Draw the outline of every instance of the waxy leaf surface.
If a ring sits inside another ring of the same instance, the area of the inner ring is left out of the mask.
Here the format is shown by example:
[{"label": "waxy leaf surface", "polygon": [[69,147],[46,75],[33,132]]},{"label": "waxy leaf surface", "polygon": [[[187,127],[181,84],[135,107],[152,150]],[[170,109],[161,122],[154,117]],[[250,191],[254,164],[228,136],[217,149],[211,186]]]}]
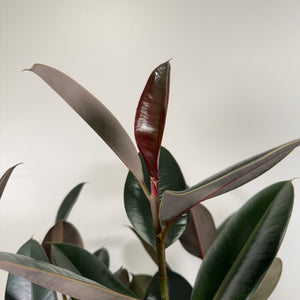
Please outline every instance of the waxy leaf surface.
[{"label": "waxy leaf surface", "polygon": [[1,178],[0,181],[0,200],[6,185],[14,169],[18,164],[8,169]]},{"label": "waxy leaf surface", "polygon": [[202,259],[212,244],[217,234],[217,231],[212,217],[210,213],[207,208],[200,204],[198,204],[191,209],[191,215],[189,224],[184,232],[180,238],[180,241],[183,246],[189,253]]},{"label": "waxy leaf surface", "polygon": [[74,205],[77,200],[82,188],[85,183],[80,183],[70,191],[64,199],[59,208],[56,218],[56,223],[60,221],[66,221]]},{"label": "waxy leaf surface", "polygon": [[280,258],[275,258],[272,264],[263,279],[254,293],[250,298],[250,300],[267,300],[272,293],[276,286],[281,276],[282,270],[282,262]]},{"label": "waxy leaf surface", "polygon": [[275,165],[291,152],[295,148],[300,145],[300,139],[298,139],[285,144],[243,161],[225,170],[190,188],[184,191],[178,192],[166,191],[163,196],[160,209],[160,218],[163,223],[169,223],[174,221],[177,217],[191,209],[194,206],[200,202],[227,192],[236,188],[250,181],[264,173]]},{"label": "waxy leaf surface", "polygon": [[151,177],[156,177],[158,180],[158,160],[165,123],[167,111],[169,95],[170,71],[170,64],[169,61],[160,65],[151,73],[140,99],[137,109],[135,119],[135,136],[138,147],[143,157],[149,171]]},{"label": "waxy leaf surface", "polygon": [[110,260],[109,256],[109,253],[107,249],[105,248],[100,248],[100,249],[94,252],[93,255],[94,255],[101,261],[105,264],[108,269],[109,267]]},{"label": "waxy leaf surface", "polygon": [[[57,300],[57,294],[53,291],[42,287],[20,277],[10,274],[9,273],[5,294],[5,300]],[[36,241],[31,239],[27,242],[18,250],[18,254],[33,258],[44,262],[48,262],[46,254],[40,244]]]},{"label": "waxy leaf surface", "polygon": [[[132,174],[129,172],[125,183],[124,196],[124,203],[127,215],[130,221],[137,232],[146,242],[155,247],[156,246],[150,203],[144,194],[140,186]],[[165,190],[182,190],[186,188],[186,184],[181,171],[177,163],[169,151],[162,147],[161,146],[159,169],[159,198]],[[166,247],[172,244],[182,233],[185,229],[188,223],[189,215],[185,214],[174,223],[171,225],[166,238]],[[147,184],[150,184],[150,178],[144,162],[142,162],[144,175]]]},{"label": "waxy leaf surface", "polygon": [[140,161],[135,146],[125,130],[119,122],[105,106],[89,92],[81,86],[75,81],[65,74],[55,69],[45,65],[39,64],[35,64],[30,70],[39,76],[72,107],[109,146],[119,157],[134,175],[141,184],[143,184],[143,175]]},{"label": "waxy leaf surface", "polygon": [[[167,271],[168,276],[169,298],[172,300],[190,300],[191,292],[192,294],[192,288],[185,278],[175,272],[174,272],[169,269]],[[148,287],[144,300],[161,300],[159,281],[159,276],[157,272],[156,274],[153,278]]]},{"label": "waxy leaf surface", "polygon": [[63,267],[67,269],[72,268],[71,271],[76,270],[81,275],[87,278],[99,283],[104,286],[118,292],[129,296],[133,296],[133,293],[119,280],[114,276],[104,263],[103,263],[94,255],[90,253],[84,249],[70,244],[52,244],[53,249],[52,251],[53,253],[54,263],[59,266]]},{"label": "waxy leaf surface", "polygon": [[202,300],[213,299],[232,300],[247,299],[253,294],[264,277],[272,263],[278,251],[287,227],[293,206],[293,187],[291,182],[280,182],[270,186],[257,194],[242,206],[228,221],[217,237],[204,258],[199,270],[195,283],[192,295],[191,300]]},{"label": "waxy leaf surface", "polygon": [[71,223],[64,221],[59,221],[48,231],[42,243],[42,245],[46,252],[50,262],[52,262],[52,254],[51,243],[67,243],[74,244],[78,246],[83,247],[83,242],[81,236],[78,231]]},{"label": "waxy leaf surface", "polygon": [[81,300],[111,300],[136,299],[132,297],[126,296],[111,290],[95,282],[68,270],[39,261],[33,259],[22,255],[0,252],[0,269],[7,271],[14,275],[19,276],[41,286]]}]

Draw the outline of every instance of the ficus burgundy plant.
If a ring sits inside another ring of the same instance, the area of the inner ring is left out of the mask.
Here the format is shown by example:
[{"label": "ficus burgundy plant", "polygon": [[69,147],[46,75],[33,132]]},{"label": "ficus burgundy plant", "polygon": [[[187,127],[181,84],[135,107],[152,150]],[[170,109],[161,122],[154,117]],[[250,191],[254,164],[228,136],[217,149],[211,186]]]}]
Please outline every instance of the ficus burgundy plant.
[{"label": "ficus burgundy plant", "polygon": [[[170,60],[153,69],[139,100],[134,121],[134,134],[139,153],[131,139],[119,122],[105,106],[90,93],[72,79],[63,73],[46,65],[36,64],[29,70],[39,76],[71,106],[109,146],[129,169],[124,188],[124,204],[127,215],[132,225],[130,229],[140,241],[158,268],[157,274],[133,274],[121,267],[117,272],[112,273],[109,268],[110,257],[108,251],[102,245],[98,251],[91,253],[84,248],[82,239],[77,229],[66,220],[84,184],[79,184],[66,196],[58,212],[54,226],[49,230],[41,244],[32,239],[25,243],[16,254],[0,252],[0,267],[10,273],[7,284],[6,299],[56,299],[59,292],[64,299],[70,298],[89,300],[144,299],[148,300],[159,299],[165,300],[254,299],[264,300],[269,297],[279,280],[282,268],[282,261],[276,256],[287,228],[293,205],[294,194],[291,180],[278,182],[257,193],[238,210],[231,215],[217,229],[210,211],[201,204],[201,202],[228,192],[256,178],[277,164],[295,148],[300,145],[300,139],[294,140],[240,162],[192,186],[188,186],[177,162],[170,152],[162,146],[162,142],[169,100],[170,74]],[[202,260],[193,287],[167,263],[165,249],[173,244],[178,239],[186,251]],[[4,174],[0,182],[0,197],[12,171],[14,166]]]}]

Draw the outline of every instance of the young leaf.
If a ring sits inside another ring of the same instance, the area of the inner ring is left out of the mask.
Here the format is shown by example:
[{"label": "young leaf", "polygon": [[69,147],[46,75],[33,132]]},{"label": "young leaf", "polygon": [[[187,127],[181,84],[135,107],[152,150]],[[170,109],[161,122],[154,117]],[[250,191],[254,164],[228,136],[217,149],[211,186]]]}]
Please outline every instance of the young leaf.
[{"label": "young leaf", "polygon": [[19,164],[16,165],[8,169],[1,178],[0,181],[0,200],[6,185],[15,167],[19,165]]},{"label": "young leaf", "polygon": [[135,136],[138,147],[146,163],[150,176],[158,179],[158,161],[160,148],[164,129],[167,111],[169,94],[170,72],[170,62],[168,61],[159,66],[151,73],[140,99],[137,109],[135,119]]},{"label": "young leaf", "polygon": [[29,70],[36,74],[42,79],[57,93],[75,110],[119,157],[134,175],[143,187],[144,187],[141,165],[136,149],[133,143],[125,130],[119,122],[105,106],[89,92],[72,79],[65,74],[55,69],[45,65],[40,64],[36,64]]},{"label": "young leaf", "polygon": [[133,291],[136,296],[140,299],[143,299],[147,290],[148,287],[152,279],[152,277],[148,275],[141,274],[139,275],[134,275],[133,273],[132,278],[132,280],[129,287],[131,291]]},{"label": "young leaf", "polygon": [[109,254],[106,248],[100,248],[100,249],[93,253],[93,255],[94,255],[101,261],[105,264],[108,269],[109,267],[109,260],[110,262]]},{"label": "young leaf", "polygon": [[280,258],[275,258],[272,264],[263,279],[254,293],[251,297],[250,300],[267,300],[272,293],[276,286],[281,276],[282,270],[282,262]]},{"label": "young leaf", "polygon": [[[11,274],[9,274],[5,293],[5,300],[29,300],[33,299],[46,300],[57,300],[57,294],[49,289],[46,289],[22,278]],[[48,262],[46,255],[40,244],[36,241],[31,239],[23,245],[18,251],[18,254],[33,258],[44,262]]]},{"label": "young leaf", "polygon": [[166,191],[163,196],[160,209],[160,218],[163,223],[171,223],[179,216],[187,211],[200,202],[227,192],[236,188],[256,178],[274,166],[298,146],[300,145],[300,139],[298,139],[285,144],[243,161],[225,170],[184,191],[178,192]]},{"label": "young leaf", "polygon": [[42,245],[46,252],[49,260],[51,263],[53,262],[52,253],[51,243],[67,243],[74,244],[78,246],[83,247],[83,242],[79,232],[78,231],[72,224],[64,221],[60,221],[54,225],[48,232],[45,237],[42,243]]},{"label": "young leaf", "polygon": [[130,283],[129,274],[127,270],[122,267],[120,267],[114,274],[114,276],[128,288],[129,288]]},{"label": "young leaf", "polygon": [[26,279],[41,286],[78,299],[87,300],[114,300],[135,299],[135,298],[123,295],[107,288],[95,282],[70,271],[50,264],[39,261],[33,259],[22,255],[0,252],[0,269],[4,270],[12,274]]},{"label": "young leaf", "polygon": [[82,188],[85,183],[80,183],[70,191],[64,199],[59,208],[56,218],[56,223],[60,221],[66,221],[69,215],[72,208],[77,200]]},{"label": "young leaf", "polygon": [[[167,271],[168,275],[168,282],[170,299],[173,300],[190,300],[190,297],[192,292],[192,288],[188,282],[180,275],[168,269]],[[161,299],[159,282],[159,277],[158,273],[156,273],[149,285],[146,294],[144,298],[146,300],[159,300]]]},{"label": "young leaf", "polygon": [[217,231],[212,217],[209,211],[203,205],[199,204],[191,208],[191,216],[190,221],[188,226],[180,238],[180,241],[182,245],[189,253],[202,259],[212,244],[217,234]]},{"label": "young leaf", "polygon": [[[131,173],[129,171],[126,181],[124,191],[124,204],[127,215],[130,221],[137,232],[146,242],[155,247],[156,244],[155,239],[151,210],[149,202],[138,183]],[[159,198],[165,190],[181,190],[186,188],[186,184],[179,166],[174,158],[167,149],[161,147],[159,162],[159,171],[160,175],[159,184]],[[172,244],[180,236],[187,226],[189,219],[189,214],[184,215],[171,225],[166,238],[166,247]],[[142,165],[145,179],[147,184],[151,181],[145,164],[142,159]]]},{"label": "young leaf", "polygon": [[[84,249],[70,244],[52,244],[53,249],[53,253],[54,263],[65,268],[69,268],[70,264],[72,265],[72,269],[74,268],[84,277],[99,283],[104,286],[118,292],[128,296],[133,296],[133,293],[119,280],[115,277],[105,265],[95,256]],[[67,263],[67,265],[63,260],[63,256]],[[59,260],[57,260],[57,253],[59,256]],[[63,263],[63,265],[60,264]]]},{"label": "young leaf", "polygon": [[232,216],[217,237],[204,258],[198,273],[192,295],[191,300],[225,299],[248,299],[255,291],[262,280],[273,261],[278,251],[287,227],[293,206],[293,187],[291,182],[281,182],[274,184],[255,195]]}]

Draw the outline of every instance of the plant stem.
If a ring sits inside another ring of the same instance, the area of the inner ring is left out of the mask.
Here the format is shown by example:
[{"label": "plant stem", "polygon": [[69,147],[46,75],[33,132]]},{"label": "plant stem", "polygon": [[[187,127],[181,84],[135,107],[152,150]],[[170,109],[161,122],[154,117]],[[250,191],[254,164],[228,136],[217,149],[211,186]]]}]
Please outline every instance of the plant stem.
[{"label": "plant stem", "polygon": [[151,196],[150,203],[151,209],[156,240],[156,246],[158,262],[159,280],[161,296],[161,300],[169,300],[168,282],[167,271],[165,252],[165,239],[168,229],[167,227],[162,230],[159,219],[159,204],[158,185],[158,181],[151,177]]}]

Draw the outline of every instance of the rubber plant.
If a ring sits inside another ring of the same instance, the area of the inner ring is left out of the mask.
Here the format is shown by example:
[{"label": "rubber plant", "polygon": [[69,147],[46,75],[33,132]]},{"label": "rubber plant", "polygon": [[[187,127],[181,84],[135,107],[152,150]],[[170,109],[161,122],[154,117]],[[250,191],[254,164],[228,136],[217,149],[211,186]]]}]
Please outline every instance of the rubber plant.
[{"label": "rubber plant", "polygon": [[[109,269],[109,252],[101,246],[94,254],[83,248],[82,240],[76,228],[65,220],[78,196],[83,184],[78,185],[66,197],[59,211],[55,224],[48,232],[42,244],[31,240],[21,247],[18,254],[0,252],[0,267],[10,273],[8,281],[6,299],[57,299],[57,292],[63,294],[64,300],[68,297],[87,300],[132,299],[192,300],[225,299],[267,299],[279,280],[283,263],[276,256],[287,228],[293,205],[294,192],[291,180],[278,182],[257,193],[238,210],[228,217],[220,227],[216,228],[211,214],[200,202],[228,192],[254,179],[270,169],[279,162],[300,144],[300,139],[291,141],[238,163],[190,187],[186,183],[179,166],[172,154],[161,145],[165,124],[169,99],[170,73],[170,60],[154,68],[142,93],[137,107],[134,125],[135,138],[139,153],[123,127],[107,108],[91,94],[67,75],[49,66],[36,64],[29,70],[39,76],[71,106],[109,146],[129,169],[124,188],[124,203],[126,212],[132,225],[131,229],[158,267],[157,274],[131,274],[125,269],[121,268],[113,274]],[[190,254],[199,257],[202,261],[193,287],[178,273],[174,272],[166,260],[165,249],[178,240]],[[7,177],[7,175],[1,181],[0,192]]]}]

